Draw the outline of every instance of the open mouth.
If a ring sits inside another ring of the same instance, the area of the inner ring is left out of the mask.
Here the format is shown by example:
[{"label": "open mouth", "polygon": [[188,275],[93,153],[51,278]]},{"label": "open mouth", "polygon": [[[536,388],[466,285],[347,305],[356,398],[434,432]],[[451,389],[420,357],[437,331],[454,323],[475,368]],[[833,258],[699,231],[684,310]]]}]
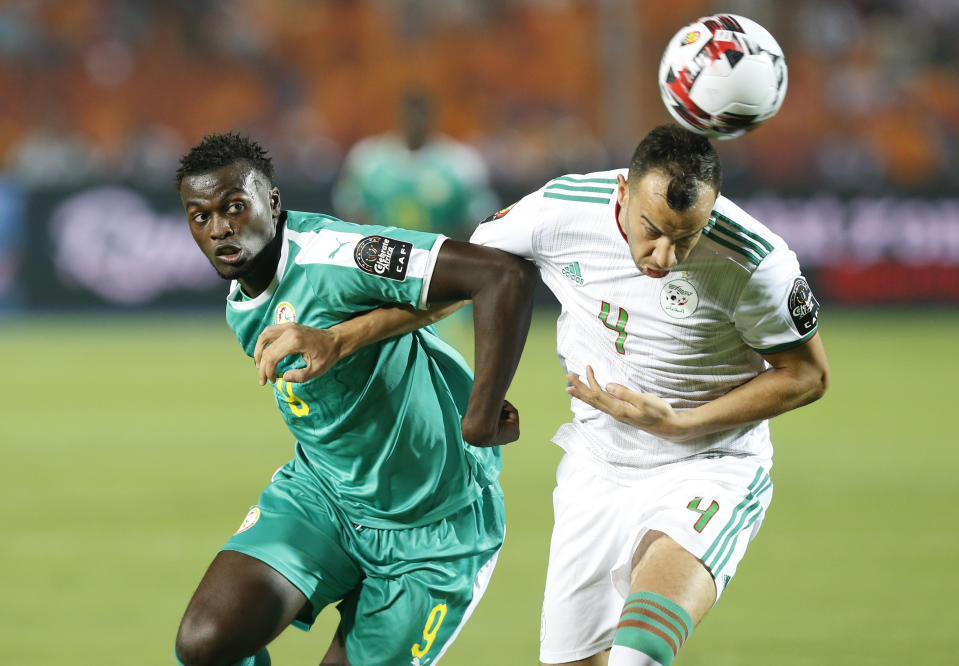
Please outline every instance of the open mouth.
[{"label": "open mouth", "polygon": [[242,257],[242,249],[232,244],[224,244],[216,247],[214,254],[217,259],[224,262],[233,264],[239,262]]},{"label": "open mouth", "polygon": [[641,269],[647,276],[655,278],[660,278],[664,277],[669,274],[670,270],[659,270],[651,268],[647,266],[643,266]]}]

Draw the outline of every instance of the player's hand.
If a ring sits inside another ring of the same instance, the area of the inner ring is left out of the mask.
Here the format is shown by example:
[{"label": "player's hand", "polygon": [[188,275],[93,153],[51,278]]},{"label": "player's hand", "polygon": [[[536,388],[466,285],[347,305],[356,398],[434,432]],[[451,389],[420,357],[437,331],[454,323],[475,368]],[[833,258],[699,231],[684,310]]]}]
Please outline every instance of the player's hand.
[{"label": "player's hand", "polygon": [[518,410],[508,401],[504,400],[495,432],[487,436],[478,435],[469,424],[468,417],[463,418],[462,429],[464,440],[473,446],[484,447],[502,445],[518,440],[520,435]]},{"label": "player's hand", "polygon": [[322,375],[341,359],[342,342],[335,332],[328,329],[315,328],[295,323],[285,323],[266,327],[260,334],[255,345],[254,359],[258,372],[259,385],[265,385],[266,381],[275,382],[277,377],[276,368],[282,359],[292,354],[300,354],[306,363],[305,367],[284,372],[282,378],[288,382],[301,383]]},{"label": "player's hand", "polygon": [[568,394],[610,415],[618,421],[644,430],[660,437],[672,440],[681,439],[681,431],[677,414],[667,402],[657,396],[637,392],[615,383],[606,384],[605,389],[598,384],[591,366],[587,366],[587,383],[583,383],[577,375],[570,373],[566,375],[569,385],[566,390]]}]

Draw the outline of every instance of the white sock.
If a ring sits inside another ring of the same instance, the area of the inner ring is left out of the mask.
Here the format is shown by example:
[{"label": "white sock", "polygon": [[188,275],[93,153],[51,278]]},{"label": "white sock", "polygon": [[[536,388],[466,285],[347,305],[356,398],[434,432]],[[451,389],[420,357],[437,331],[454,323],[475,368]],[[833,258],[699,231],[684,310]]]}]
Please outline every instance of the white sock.
[{"label": "white sock", "polygon": [[608,663],[608,666],[663,666],[662,664],[643,652],[621,645],[614,645],[611,650]]}]

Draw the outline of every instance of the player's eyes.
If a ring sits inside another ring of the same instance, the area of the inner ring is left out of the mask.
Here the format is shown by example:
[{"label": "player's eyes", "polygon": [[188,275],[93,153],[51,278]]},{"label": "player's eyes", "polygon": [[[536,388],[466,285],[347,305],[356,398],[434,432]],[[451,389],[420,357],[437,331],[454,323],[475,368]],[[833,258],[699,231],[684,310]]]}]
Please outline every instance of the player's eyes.
[{"label": "player's eyes", "polygon": [[227,211],[231,213],[236,213],[242,211],[246,206],[241,202],[231,202],[228,206]]},{"label": "player's eyes", "polygon": [[204,224],[208,218],[205,213],[197,213],[192,216],[191,220],[196,224],[200,225]]}]

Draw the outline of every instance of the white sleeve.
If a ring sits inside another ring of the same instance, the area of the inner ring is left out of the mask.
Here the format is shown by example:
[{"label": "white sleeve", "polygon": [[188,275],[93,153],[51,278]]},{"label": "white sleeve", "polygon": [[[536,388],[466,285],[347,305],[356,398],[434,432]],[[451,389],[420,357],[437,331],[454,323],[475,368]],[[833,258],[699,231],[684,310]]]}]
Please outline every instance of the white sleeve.
[{"label": "white sleeve", "polygon": [[540,217],[539,212],[540,193],[536,192],[525,197],[516,203],[499,211],[482,222],[473,233],[470,239],[471,243],[497,248],[528,259],[534,259],[534,233]]},{"label": "white sleeve", "polygon": [[786,247],[779,247],[764,258],[745,286],[734,313],[734,323],[746,344],[759,353],[773,353],[795,347],[810,338],[815,333],[818,323],[819,304],[801,273],[799,264],[794,253]]}]

